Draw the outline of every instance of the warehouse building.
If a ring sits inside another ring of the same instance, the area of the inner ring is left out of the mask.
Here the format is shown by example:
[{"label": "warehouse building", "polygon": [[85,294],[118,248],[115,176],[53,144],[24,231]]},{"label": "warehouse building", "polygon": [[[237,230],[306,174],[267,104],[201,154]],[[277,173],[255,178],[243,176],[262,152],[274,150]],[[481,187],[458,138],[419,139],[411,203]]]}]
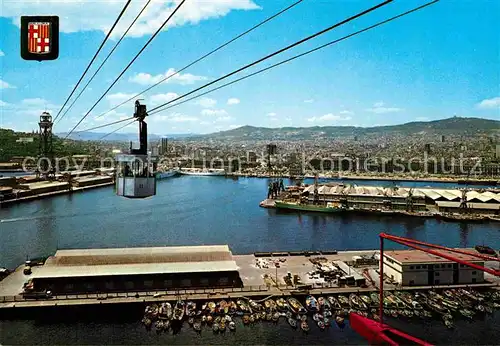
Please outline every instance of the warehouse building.
[{"label": "warehouse building", "polygon": [[[484,282],[484,272],[425,252],[414,250],[384,251],[384,274],[399,285],[406,286],[427,286],[457,284],[471,284]],[[440,251],[465,261],[484,266],[484,262],[473,256],[453,253],[448,251]]]},{"label": "warehouse building", "polygon": [[242,287],[237,265],[228,246],[216,246],[168,247],[99,249],[77,250],[58,250],[54,256],[48,258],[44,265],[33,271],[32,278],[33,287],[35,291],[49,290],[56,294],[96,293],[101,292],[131,292],[157,290],[168,290],[198,288],[231,287]]},{"label": "warehouse building", "polygon": [[[343,199],[347,200],[349,206],[361,208],[370,208],[375,206],[399,210],[406,210],[407,204],[411,193],[412,207],[414,211],[424,211],[429,209],[429,207],[442,211],[458,211],[462,196],[462,190],[458,189],[416,188],[412,189],[403,187],[385,187],[342,185],[321,185],[318,189],[318,193],[320,201],[331,202],[338,202]],[[471,211],[488,214],[496,214],[500,209],[500,192],[492,191],[485,191],[469,190],[466,193],[468,207]],[[312,202],[314,191],[314,185],[310,185],[305,188],[302,193]]]}]

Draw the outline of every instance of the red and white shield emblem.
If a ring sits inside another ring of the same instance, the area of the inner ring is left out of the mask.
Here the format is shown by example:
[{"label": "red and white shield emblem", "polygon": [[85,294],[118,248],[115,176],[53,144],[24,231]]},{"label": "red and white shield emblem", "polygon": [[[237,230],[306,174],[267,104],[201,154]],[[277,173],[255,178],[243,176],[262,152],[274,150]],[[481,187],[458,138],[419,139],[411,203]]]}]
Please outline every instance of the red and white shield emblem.
[{"label": "red and white shield emblem", "polygon": [[30,53],[41,54],[46,54],[50,53],[51,49],[51,23],[47,22],[29,22],[28,25],[28,50]]}]

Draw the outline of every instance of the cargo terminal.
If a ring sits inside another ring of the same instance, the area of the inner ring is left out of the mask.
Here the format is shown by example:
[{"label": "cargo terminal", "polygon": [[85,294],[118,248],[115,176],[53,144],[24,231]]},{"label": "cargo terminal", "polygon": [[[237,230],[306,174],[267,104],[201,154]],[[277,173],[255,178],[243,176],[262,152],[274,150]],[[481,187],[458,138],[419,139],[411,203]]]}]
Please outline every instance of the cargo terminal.
[{"label": "cargo terminal", "polygon": [[35,291],[49,290],[55,294],[106,292],[121,291],[138,291],[175,288],[208,287],[242,287],[242,282],[239,277],[238,268],[227,245],[217,246],[166,247],[134,248],[95,249],[81,250],[58,250],[55,255],[48,258],[43,266],[36,269],[30,277]]}]

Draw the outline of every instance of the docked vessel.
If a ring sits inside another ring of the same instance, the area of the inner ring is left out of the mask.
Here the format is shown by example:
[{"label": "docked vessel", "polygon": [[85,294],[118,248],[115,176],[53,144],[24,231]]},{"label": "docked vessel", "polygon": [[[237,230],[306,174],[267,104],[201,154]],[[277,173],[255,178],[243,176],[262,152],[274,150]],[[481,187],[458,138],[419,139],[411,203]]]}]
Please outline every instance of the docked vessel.
[{"label": "docked vessel", "polygon": [[179,173],[178,170],[173,169],[171,170],[170,170],[162,172],[157,172],[156,171],[155,176],[157,180],[161,180],[176,176]]},{"label": "docked vessel", "polygon": [[321,205],[307,204],[296,202],[291,202],[276,200],[275,205],[276,209],[301,211],[312,212],[334,213],[343,211],[344,209],[332,203],[328,203],[325,205]]},{"label": "docked vessel", "polygon": [[225,170],[223,169],[200,169],[184,168],[179,171],[179,173],[183,175],[200,176],[225,176],[226,174]]}]

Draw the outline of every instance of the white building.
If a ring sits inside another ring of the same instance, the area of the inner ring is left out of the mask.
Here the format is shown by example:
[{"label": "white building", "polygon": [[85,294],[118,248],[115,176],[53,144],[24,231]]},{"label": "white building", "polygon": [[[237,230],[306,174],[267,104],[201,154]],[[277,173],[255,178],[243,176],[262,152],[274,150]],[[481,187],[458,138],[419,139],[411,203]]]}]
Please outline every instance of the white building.
[{"label": "white building", "polygon": [[[484,272],[425,252],[414,250],[398,250],[394,251],[384,251],[384,274],[402,286],[426,286],[456,284],[465,284],[480,283],[484,282]],[[451,255],[459,259],[479,265],[484,267],[484,261],[472,256],[460,254],[439,250],[439,252]]]}]

